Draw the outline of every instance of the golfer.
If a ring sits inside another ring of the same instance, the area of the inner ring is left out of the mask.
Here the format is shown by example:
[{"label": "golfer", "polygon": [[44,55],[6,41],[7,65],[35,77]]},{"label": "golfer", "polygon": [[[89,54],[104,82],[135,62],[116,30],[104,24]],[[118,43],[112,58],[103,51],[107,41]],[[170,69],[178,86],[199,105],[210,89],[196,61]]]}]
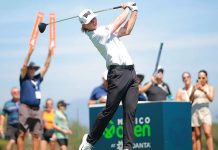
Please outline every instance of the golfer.
[{"label": "golfer", "polygon": [[90,39],[94,45],[106,61],[106,65],[108,69],[108,92],[106,106],[104,110],[99,113],[89,134],[85,134],[81,144],[78,150],[90,150],[103,134],[104,130],[116,111],[121,101],[123,105],[124,122],[123,141],[123,149],[128,150],[132,150],[134,133],[133,131],[134,123],[135,112],[138,100],[138,88],[137,77],[134,69],[134,65],[132,60],[126,48],[119,38],[130,34],[133,28],[136,21],[137,15],[137,7],[131,2],[127,2],[129,3],[122,4],[123,11],[112,23],[107,26],[98,26],[97,21],[96,15],[92,11],[88,9],[83,10],[79,15],[79,20],[82,25],[82,30]]}]

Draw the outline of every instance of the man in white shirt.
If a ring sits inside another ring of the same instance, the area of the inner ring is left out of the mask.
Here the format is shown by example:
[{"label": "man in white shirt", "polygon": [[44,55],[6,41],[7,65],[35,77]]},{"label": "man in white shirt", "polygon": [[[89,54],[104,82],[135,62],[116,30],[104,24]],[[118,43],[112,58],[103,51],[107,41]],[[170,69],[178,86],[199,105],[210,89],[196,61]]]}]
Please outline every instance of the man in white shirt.
[{"label": "man in white shirt", "polygon": [[92,128],[89,134],[84,135],[82,143],[79,148],[79,150],[90,150],[103,134],[104,130],[116,111],[118,107],[120,102],[122,101],[123,105],[124,116],[123,149],[128,150],[132,150],[134,133],[133,130],[134,124],[134,120],[135,112],[138,100],[138,88],[137,77],[135,71],[133,62],[126,48],[119,38],[130,34],[133,28],[136,21],[137,15],[137,8],[133,2],[129,2],[122,5],[123,11],[112,23],[107,26],[97,26],[97,21],[96,16],[91,10],[87,9],[83,10],[79,15],[79,20],[82,25],[82,31],[86,33],[94,45],[106,61],[106,65],[108,69],[108,92],[106,105],[105,109],[101,111],[98,115]]}]

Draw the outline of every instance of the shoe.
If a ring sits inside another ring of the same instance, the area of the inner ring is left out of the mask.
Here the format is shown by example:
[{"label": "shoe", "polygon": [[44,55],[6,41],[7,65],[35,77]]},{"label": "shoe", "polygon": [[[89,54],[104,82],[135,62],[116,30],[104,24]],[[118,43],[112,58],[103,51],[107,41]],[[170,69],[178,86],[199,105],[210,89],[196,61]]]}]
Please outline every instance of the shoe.
[{"label": "shoe", "polygon": [[91,150],[92,149],[92,145],[89,143],[87,141],[88,134],[85,134],[83,137],[81,145],[79,146],[79,150]]}]

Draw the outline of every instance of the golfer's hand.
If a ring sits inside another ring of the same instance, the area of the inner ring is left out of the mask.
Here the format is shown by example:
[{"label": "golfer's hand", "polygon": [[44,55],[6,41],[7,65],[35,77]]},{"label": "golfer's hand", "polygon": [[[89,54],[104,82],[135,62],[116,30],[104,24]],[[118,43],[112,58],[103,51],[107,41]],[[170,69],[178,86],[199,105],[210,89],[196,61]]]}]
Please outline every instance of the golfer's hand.
[{"label": "golfer's hand", "polygon": [[[138,11],[138,9],[135,2],[128,2],[127,5],[131,11]],[[135,5],[134,6],[134,4],[135,4]]]},{"label": "golfer's hand", "polygon": [[128,7],[127,3],[122,3],[121,6],[124,10],[125,9]]},{"label": "golfer's hand", "polygon": [[136,3],[133,2],[125,2],[127,3],[122,3],[121,5],[123,9],[127,8],[128,6],[128,8],[134,4]]}]

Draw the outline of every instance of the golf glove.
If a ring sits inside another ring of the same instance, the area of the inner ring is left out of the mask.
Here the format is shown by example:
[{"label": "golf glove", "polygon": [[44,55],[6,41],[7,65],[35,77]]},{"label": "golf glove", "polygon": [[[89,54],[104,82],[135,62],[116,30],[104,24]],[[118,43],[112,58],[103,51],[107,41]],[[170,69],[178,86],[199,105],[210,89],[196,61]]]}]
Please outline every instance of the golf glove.
[{"label": "golf glove", "polygon": [[128,2],[126,3],[127,7],[129,7],[135,4],[135,2]]},{"label": "golf glove", "polygon": [[[133,11],[138,11],[138,9],[135,2],[127,2],[127,8],[128,6],[130,10]],[[135,4],[135,5],[134,6],[134,4]]]}]

